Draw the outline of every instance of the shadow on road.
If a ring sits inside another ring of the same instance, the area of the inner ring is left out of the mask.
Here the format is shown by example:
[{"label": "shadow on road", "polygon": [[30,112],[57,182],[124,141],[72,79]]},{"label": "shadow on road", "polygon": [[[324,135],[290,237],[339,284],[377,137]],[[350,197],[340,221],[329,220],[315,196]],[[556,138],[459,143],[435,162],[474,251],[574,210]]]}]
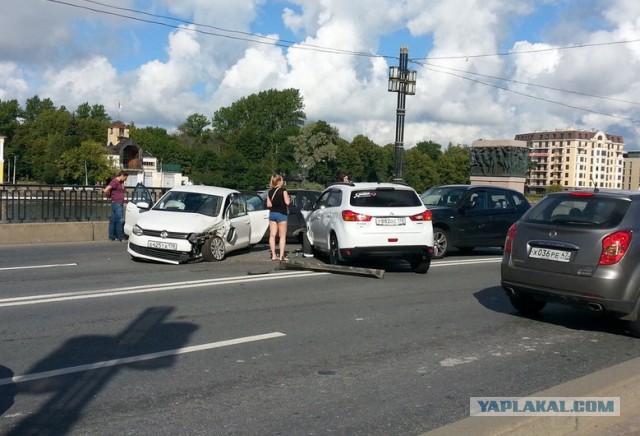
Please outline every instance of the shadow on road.
[{"label": "shadow on road", "polygon": [[625,323],[615,318],[604,313],[599,313],[578,309],[565,305],[548,303],[545,307],[538,315],[531,317],[524,316],[516,311],[511,304],[507,296],[502,287],[498,286],[484,289],[474,294],[479,303],[489,310],[514,316],[519,318],[531,320],[533,322],[540,322],[565,327],[572,330],[591,331],[609,333],[619,335],[625,334]]},{"label": "shadow on road", "polygon": [[[77,337],[69,340],[53,353],[37,363],[28,372],[23,382],[20,377],[14,377],[15,383],[0,387],[7,389],[6,393],[10,395],[12,389],[20,394],[46,394],[52,396],[39,409],[25,418],[6,434],[10,435],[55,435],[66,434],[78,420],[82,411],[99,393],[104,386],[122,369],[133,369],[156,370],[168,367],[175,363],[176,355],[140,360],[134,357],[180,348],[185,345],[197,326],[189,323],[165,322],[174,309],[170,307],[153,307],[144,311],[117,336],[106,336],[90,335]],[[62,371],[61,375],[52,374],[47,377],[46,371]],[[33,375],[44,373],[42,378]],[[29,375],[34,376],[35,380],[30,380]]]}]

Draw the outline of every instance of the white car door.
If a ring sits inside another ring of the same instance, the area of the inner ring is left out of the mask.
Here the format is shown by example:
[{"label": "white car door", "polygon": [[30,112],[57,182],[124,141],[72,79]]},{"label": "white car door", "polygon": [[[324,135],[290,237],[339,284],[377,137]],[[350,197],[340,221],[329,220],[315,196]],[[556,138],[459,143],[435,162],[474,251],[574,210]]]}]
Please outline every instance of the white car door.
[{"label": "white car door", "polygon": [[251,227],[251,219],[247,211],[247,204],[245,198],[241,195],[236,194],[231,202],[228,212],[228,218],[235,231],[234,237],[230,240],[226,240],[227,247],[227,251],[231,251],[249,246],[250,245]]},{"label": "white car door", "polygon": [[264,237],[269,225],[269,211],[266,207],[265,201],[261,199],[259,195],[251,193],[243,193],[242,195],[245,197],[247,205],[247,209],[250,219],[251,224],[250,245],[256,244]]},{"label": "white car door", "polygon": [[[125,210],[125,218],[124,231],[126,235],[130,235],[132,229],[137,222],[141,213],[144,213],[152,207],[154,203],[150,192],[147,187],[140,183],[138,183],[135,187],[132,194],[131,199],[127,202]],[[147,207],[139,207],[138,204],[139,204]]]},{"label": "white car door", "polygon": [[342,191],[338,189],[329,191],[325,191],[318,200],[314,208],[310,213],[307,219],[308,227],[310,231],[310,241],[314,247],[323,251],[328,251],[328,242],[333,218],[336,213],[340,213],[339,208],[342,197]]}]

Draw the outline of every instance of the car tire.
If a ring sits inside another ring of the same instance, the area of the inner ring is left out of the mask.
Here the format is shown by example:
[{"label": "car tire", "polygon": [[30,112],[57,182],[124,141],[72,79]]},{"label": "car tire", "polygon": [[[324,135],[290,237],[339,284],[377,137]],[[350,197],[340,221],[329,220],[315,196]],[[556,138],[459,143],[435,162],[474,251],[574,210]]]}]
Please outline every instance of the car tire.
[{"label": "car tire", "polygon": [[534,299],[528,296],[509,296],[510,301],[512,305],[516,310],[524,315],[529,316],[535,316],[546,306],[546,302]]},{"label": "car tire", "polygon": [[302,252],[304,257],[313,257],[314,253],[313,247],[310,242],[309,240],[306,232],[302,232],[301,236],[302,242]]},{"label": "car tire", "polygon": [[426,258],[422,255],[415,255],[410,261],[411,268],[413,272],[420,274],[426,274],[430,268],[431,260],[430,258]]},{"label": "car tire", "polygon": [[337,238],[335,234],[331,234],[329,244],[329,263],[333,265],[338,265],[341,263],[339,251],[339,246]]},{"label": "car tire", "polygon": [[202,255],[204,260],[208,262],[216,261],[220,261],[224,259],[226,255],[226,251],[225,244],[223,239],[217,236],[213,236],[204,243],[202,250]]},{"label": "car tire", "polygon": [[433,258],[440,259],[445,257],[449,249],[450,237],[448,231],[438,227],[434,227],[433,231],[434,239],[434,243],[433,250],[434,248]]}]

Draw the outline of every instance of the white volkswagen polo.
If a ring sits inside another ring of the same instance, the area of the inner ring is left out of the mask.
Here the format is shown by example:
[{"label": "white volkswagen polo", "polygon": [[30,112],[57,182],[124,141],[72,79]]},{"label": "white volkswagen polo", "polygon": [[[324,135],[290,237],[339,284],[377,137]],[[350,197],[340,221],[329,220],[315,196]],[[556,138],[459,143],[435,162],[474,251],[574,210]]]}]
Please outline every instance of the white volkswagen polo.
[{"label": "white volkswagen polo", "polygon": [[307,252],[307,245],[315,251],[328,254],[329,260],[333,264],[359,259],[374,258],[401,258],[409,262],[413,270],[418,273],[424,273],[428,271],[433,253],[433,230],[430,211],[425,207],[414,189],[406,185],[389,183],[337,183],[326,188],[315,204],[306,221],[307,231],[303,243]]},{"label": "white volkswagen polo", "polygon": [[260,241],[268,226],[268,211],[257,194],[245,193],[230,189],[210,186],[182,186],[171,189],[154,204],[147,188],[139,183],[126,207],[125,232],[129,237],[128,251],[133,258],[176,264],[194,261],[220,261],[230,252],[253,245]]}]

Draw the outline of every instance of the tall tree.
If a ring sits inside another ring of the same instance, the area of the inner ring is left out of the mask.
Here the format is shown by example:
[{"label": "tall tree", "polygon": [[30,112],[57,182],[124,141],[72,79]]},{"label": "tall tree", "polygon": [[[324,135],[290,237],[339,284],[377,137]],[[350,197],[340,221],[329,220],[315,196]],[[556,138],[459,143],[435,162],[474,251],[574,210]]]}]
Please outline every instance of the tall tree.
[{"label": "tall tree", "polygon": [[300,129],[300,133],[297,136],[289,138],[289,142],[294,146],[293,155],[302,177],[316,183],[325,184],[332,182],[336,176],[335,159],[338,148],[338,144],[340,140],[338,130],[324,121],[318,121],[306,125]]},{"label": "tall tree", "polygon": [[104,147],[101,143],[93,141],[84,141],[78,148],[67,150],[57,159],[58,173],[58,181],[69,183],[90,184],[96,184],[113,176],[116,170],[112,165],[110,161],[105,154]]},{"label": "tall tree", "polygon": [[179,127],[178,125],[178,130],[183,134],[189,137],[194,138],[199,138],[203,133],[205,128],[210,124],[209,120],[204,114],[195,113],[188,116],[186,120]]},{"label": "tall tree", "polygon": [[430,141],[419,141],[415,146],[416,149],[430,157],[433,162],[437,162],[442,155],[442,146],[436,142]]},{"label": "tall tree", "polygon": [[444,153],[438,164],[440,179],[440,183],[445,184],[453,184],[457,183],[466,184],[470,183],[470,147],[466,145],[453,145],[450,143]]},{"label": "tall tree", "polygon": [[27,122],[36,120],[43,112],[55,110],[55,107],[53,103],[49,98],[45,98],[44,100],[40,99],[38,95],[34,95],[36,96],[29,98],[26,102],[24,113],[24,117]]}]

